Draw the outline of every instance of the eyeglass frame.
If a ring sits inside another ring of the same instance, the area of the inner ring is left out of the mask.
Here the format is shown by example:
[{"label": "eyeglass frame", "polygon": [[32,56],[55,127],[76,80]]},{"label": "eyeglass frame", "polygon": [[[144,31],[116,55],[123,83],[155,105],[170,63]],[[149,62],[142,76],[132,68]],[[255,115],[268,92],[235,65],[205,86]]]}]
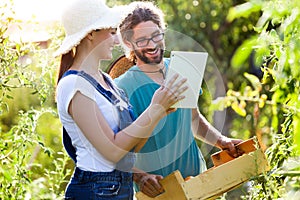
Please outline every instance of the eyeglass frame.
[{"label": "eyeglass frame", "polygon": [[[150,40],[151,40],[155,43],[157,43],[163,40],[164,38],[165,33],[163,32],[153,35],[151,38],[148,38],[140,39],[136,41],[131,41],[134,42],[137,47],[145,47],[149,45]],[[156,40],[152,40],[156,37],[160,35],[162,35],[162,38],[158,40],[154,41]],[[139,42],[143,42],[146,41],[148,42],[146,44],[141,46],[142,45],[138,45]]]}]

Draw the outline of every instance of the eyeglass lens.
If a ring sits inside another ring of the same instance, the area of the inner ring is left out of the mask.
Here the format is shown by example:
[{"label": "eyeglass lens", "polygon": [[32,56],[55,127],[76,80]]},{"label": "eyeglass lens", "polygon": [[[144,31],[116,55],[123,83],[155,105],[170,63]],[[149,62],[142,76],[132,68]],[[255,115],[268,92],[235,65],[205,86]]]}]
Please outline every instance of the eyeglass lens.
[{"label": "eyeglass lens", "polygon": [[150,38],[147,38],[136,41],[136,45],[139,47],[144,47],[148,45],[150,41],[151,40],[156,43],[157,42],[161,41],[164,37],[164,33],[161,33],[157,34]]}]

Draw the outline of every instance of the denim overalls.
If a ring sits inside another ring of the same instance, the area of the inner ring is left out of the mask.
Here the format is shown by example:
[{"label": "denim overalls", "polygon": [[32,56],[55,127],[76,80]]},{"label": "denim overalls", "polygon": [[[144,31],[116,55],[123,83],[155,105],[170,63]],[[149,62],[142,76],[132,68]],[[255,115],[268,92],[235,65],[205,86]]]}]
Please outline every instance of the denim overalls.
[{"label": "denim overalls", "polygon": [[[116,169],[111,172],[96,172],[84,171],[76,167],[73,174],[72,178],[67,187],[65,195],[65,199],[72,200],[95,200],[105,200],[128,200],[133,199],[133,182],[131,170],[135,160],[135,156],[133,152],[128,152],[128,154],[121,159],[116,165]],[[63,77],[72,74],[79,75],[87,80],[106,98],[114,105],[118,108],[119,118],[119,130],[116,131],[115,134],[120,130],[125,128],[133,122],[134,118],[130,104],[126,110],[118,105],[119,100],[109,91],[105,90],[98,82],[89,75],[82,71],[68,70]],[[63,143],[66,150],[76,164],[76,149],[72,146],[71,139],[66,131],[63,127]],[[114,87],[108,77],[104,73],[104,79],[110,87],[116,90],[121,94],[121,98],[127,102],[128,102],[124,92]]]}]

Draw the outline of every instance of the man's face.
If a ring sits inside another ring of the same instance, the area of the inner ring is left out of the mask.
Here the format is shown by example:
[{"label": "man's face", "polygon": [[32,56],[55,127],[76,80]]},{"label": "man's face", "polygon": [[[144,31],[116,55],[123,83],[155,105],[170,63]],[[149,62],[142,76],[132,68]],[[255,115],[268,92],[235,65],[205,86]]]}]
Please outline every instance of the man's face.
[{"label": "man's face", "polygon": [[162,30],[154,23],[152,21],[148,21],[146,22],[142,22],[136,26],[133,30],[134,33],[131,42],[133,46],[133,49],[138,60],[142,61],[145,64],[157,64],[161,63],[163,56],[165,44],[164,43],[164,34]]}]

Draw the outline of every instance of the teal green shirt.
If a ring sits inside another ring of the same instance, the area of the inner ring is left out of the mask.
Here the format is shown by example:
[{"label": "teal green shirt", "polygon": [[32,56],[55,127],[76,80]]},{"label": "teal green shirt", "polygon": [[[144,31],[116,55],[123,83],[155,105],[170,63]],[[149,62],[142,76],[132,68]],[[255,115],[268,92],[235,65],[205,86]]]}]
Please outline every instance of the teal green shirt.
[{"label": "teal green shirt", "polygon": [[[179,170],[184,178],[188,176],[195,176],[206,170],[206,163],[197,145],[192,132],[192,114],[191,109],[177,109],[177,111],[168,115],[161,120],[144,146],[137,154],[136,167],[150,173],[161,175],[165,177],[174,171]],[[126,73],[115,79],[116,84],[125,91],[133,108],[135,116],[139,116],[149,105],[154,93],[160,86],[151,79],[136,66],[132,66]],[[167,67],[170,59],[165,59],[165,64]]]}]

